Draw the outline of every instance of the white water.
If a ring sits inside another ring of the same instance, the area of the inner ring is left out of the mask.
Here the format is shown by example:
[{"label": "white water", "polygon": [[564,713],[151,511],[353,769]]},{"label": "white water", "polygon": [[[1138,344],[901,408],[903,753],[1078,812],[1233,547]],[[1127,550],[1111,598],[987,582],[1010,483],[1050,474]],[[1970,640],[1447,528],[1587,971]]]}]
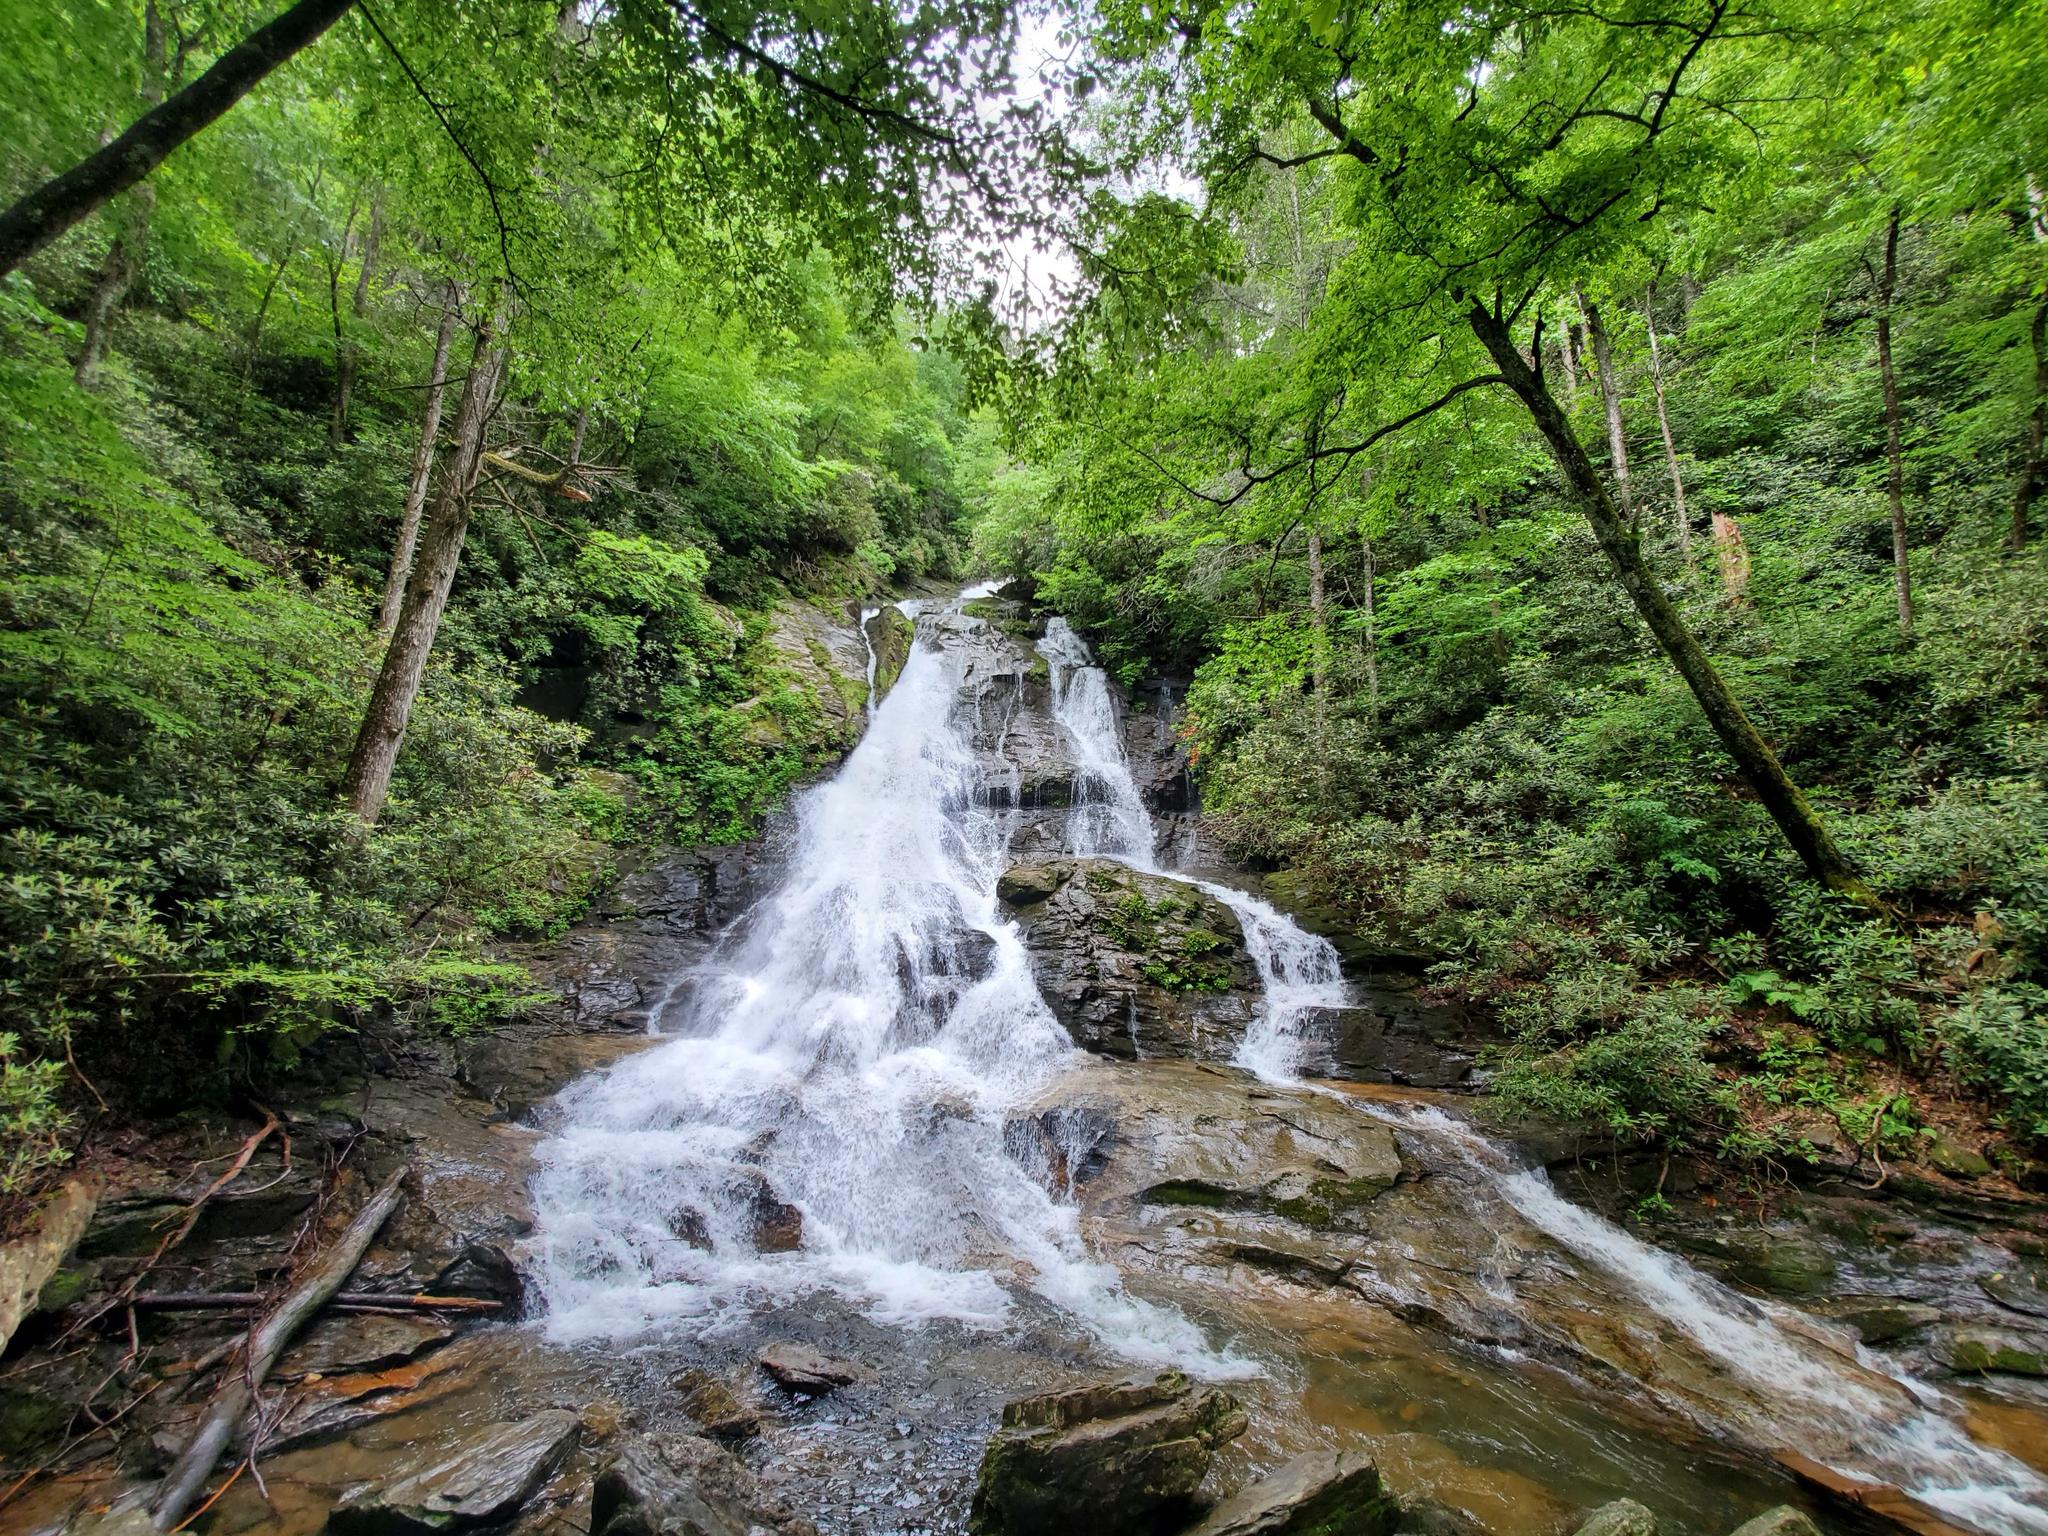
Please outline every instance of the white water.
[{"label": "white water", "polygon": [[[1627,1303],[1662,1317],[1781,1411],[1767,1424],[1727,1425],[1733,1431],[1815,1455],[1844,1471],[1898,1484],[1931,1506],[1987,1531],[2048,1533],[2048,1484],[2015,1458],[1978,1446],[1944,1413],[1942,1396],[1862,1351],[1865,1370],[1898,1386],[1895,1395],[1849,1373],[1822,1348],[1781,1325],[1773,1309],[1748,1301],[1612,1223],[1559,1197],[1543,1172],[1521,1169],[1471,1128],[1432,1108],[1381,1110],[1366,1106],[1481,1174],[1483,1184],[1526,1222],[1619,1284]],[[1336,950],[1261,899],[1220,884],[1195,881],[1236,913],[1264,988],[1263,1007],[1236,1052],[1234,1061],[1267,1081],[1296,1081],[1301,1059],[1301,1023],[1309,1010],[1349,1002]],[[1074,847],[1154,870],[1154,836],[1127,763],[1105,676],[1063,620],[1054,619],[1039,647],[1054,668],[1055,714],[1087,769],[1083,783],[1102,809],[1074,822],[1089,842]]]},{"label": "white water", "polygon": [[[829,1290],[883,1322],[910,1323],[942,1318],[990,1328],[1005,1322],[1014,1284],[1029,1284],[1125,1357],[1230,1369],[1187,1321],[1127,1296],[1114,1269],[1087,1255],[1075,1211],[1003,1150],[1005,1115],[1071,1062],[1075,1052],[1033,987],[1015,927],[997,917],[993,888],[1006,860],[1009,816],[972,806],[975,765],[963,725],[968,686],[947,654],[920,643],[843,770],[800,800],[796,851],[784,883],[689,983],[660,1022],[675,1038],[573,1086],[558,1102],[558,1131],[538,1150],[536,1262],[551,1334],[559,1339],[626,1338],[689,1323],[702,1328]],[[764,1192],[802,1214],[800,1249],[761,1253],[756,1214]]]},{"label": "white water", "polygon": [[[829,1290],[882,1322],[1002,1325],[1018,1285],[1028,1285],[1121,1356],[1224,1374],[1243,1369],[1179,1316],[1129,1297],[1113,1269],[1086,1254],[1075,1207],[1004,1151],[1003,1122],[1075,1056],[1032,984],[1015,927],[998,916],[992,887],[1006,860],[1011,817],[972,806],[975,769],[966,728],[977,703],[955,660],[921,642],[840,775],[802,798],[797,851],[784,884],[686,987],[662,1024],[678,1037],[574,1086],[559,1102],[559,1130],[539,1151],[537,1274],[554,1337],[624,1339],[687,1325],[701,1329]],[[1866,1355],[1864,1365],[1899,1382],[1897,1395],[1879,1390],[1757,1306],[1555,1194],[1544,1175],[1521,1170],[1471,1129],[1435,1110],[1365,1107],[1428,1144],[1433,1161],[1475,1169],[1499,1220],[1518,1216],[1613,1285],[1619,1306],[1662,1316],[1778,1411],[1727,1427],[1755,1443],[1806,1448],[1844,1470],[1896,1482],[1950,1516],[1988,1531],[2048,1532],[2048,1486],[2017,1461],[1968,1441],[1937,1394]],[[1154,829],[1130,774],[1108,681],[1073,631],[1056,619],[1039,648],[1052,667],[1055,709],[1079,768],[1067,848],[1154,869]],[[1346,1001],[1334,951],[1255,896],[1202,882],[1238,914],[1267,994],[1237,1060],[1268,1079],[1295,1075],[1303,1012]],[[801,1249],[760,1253],[752,1211],[761,1187],[802,1213]],[[986,957],[963,967],[961,939]]]},{"label": "white water", "polygon": [[[1120,724],[1106,675],[1064,618],[1054,617],[1036,648],[1052,669],[1053,715],[1068,736],[1078,768],[1074,809],[1068,820],[1067,848],[1075,854],[1112,857],[1143,870],[1157,871],[1155,829],[1130,772]],[[1302,1020],[1310,1009],[1341,1006],[1349,1000],[1336,950],[1326,939],[1308,933],[1261,898],[1220,883],[1198,880],[1194,884],[1226,905],[1240,919],[1248,953],[1264,983],[1261,1010],[1233,1059],[1266,1081],[1294,1081],[1300,1065]]]}]

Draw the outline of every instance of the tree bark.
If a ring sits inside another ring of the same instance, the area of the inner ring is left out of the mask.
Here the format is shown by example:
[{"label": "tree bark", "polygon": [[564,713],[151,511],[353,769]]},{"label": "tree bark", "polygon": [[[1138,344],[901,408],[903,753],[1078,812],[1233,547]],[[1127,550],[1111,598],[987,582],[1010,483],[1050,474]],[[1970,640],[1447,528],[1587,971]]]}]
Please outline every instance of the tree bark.
[{"label": "tree bark", "polygon": [[341,342],[338,350],[336,389],[330,431],[331,440],[338,445],[347,440],[353,390],[359,372],[363,349],[357,332],[365,318],[369,290],[378,255],[382,231],[382,193],[373,189],[362,248],[360,266],[352,297],[352,310],[355,326]]},{"label": "tree bark", "polygon": [[1564,382],[1567,412],[1576,413],[1578,401],[1577,357],[1575,352],[1573,328],[1568,317],[1560,328],[1560,374]]},{"label": "tree bark", "polygon": [[1740,604],[1744,601],[1751,563],[1744,538],[1738,525],[1730,515],[1716,510],[1710,517],[1719,573],[1727,602],[1732,606]]},{"label": "tree bark", "polygon": [[2044,289],[2034,309],[2030,332],[2034,369],[2034,397],[2025,456],[2016,486],[2007,543],[2014,553],[2025,549],[2031,506],[2044,480],[2048,475],[2048,397],[2048,285]]},{"label": "tree bark", "polygon": [[1568,488],[1653,638],[1680,673],[1736,768],[1816,881],[1873,912],[1883,913],[1882,902],[1841,853],[1826,828],[1742,708],[1644,560],[1637,533],[1609,493],[1558,404],[1527,367],[1504,322],[1477,305],[1467,315],[1470,325],[1512,390],[1528,410],[1559,465]]},{"label": "tree bark", "polygon": [[1894,204],[1887,223],[1879,287],[1876,332],[1886,428],[1887,491],[1892,537],[1897,615],[1901,638],[1909,642],[1913,637],[1915,619],[1909,558],[1907,530],[1903,501],[1902,425],[1892,350],[1891,318],[1896,288],[1897,248],[1902,210]]},{"label": "tree bark", "polygon": [[377,620],[376,634],[385,641],[396,628],[417,541],[421,516],[425,505],[441,421],[449,355],[462,297],[460,285],[450,285],[439,327],[419,438]]},{"label": "tree bark", "polygon": [[1694,565],[1691,527],[1685,501],[1684,483],[1668,413],[1664,380],[1654,307],[1655,296],[1653,287],[1645,291],[1645,316],[1648,327],[1653,387],[1661,435],[1672,487],[1674,524],[1680,550],[1688,566]]},{"label": "tree bark", "polygon": [[1368,688],[1369,718],[1374,731],[1378,731],[1380,712],[1380,687],[1376,629],[1376,559],[1374,550],[1361,518],[1359,531],[1361,544],[1364,628],[1362,639],[1362,650]]},{"label": "tree bark", "polygon": [[128,130],[93,154],[19,200],[0,217],[0,277],[6,276],[114,197],[139,183],[175,150],[216,120],[280,65],[317,39],[352,7],[353,0],[301,0],[228,51],[190,85],[140,117]]},{"label": "tree bark", "polygon": [[1597,369],[1607,428],[1612,472],[1621,513],[1633,525],[1636,515],[1629,470],[1618,383],[1613,366],[1610,340],[1597,305],[1589,302],[1581,291],[1578,297]]},{"label": "tree bark", "polygon": [[1330,659],[1327,600],[1322,537],[1319,526],[1312,522],[1308,528],[1307,545],[1311,623],[1311,678],[1314,697],[1314,719],[1316,735],[1316,764],[1319,783],[1327,783],[1329,761]]},{"label": "tree bark", "polygon": [[[105,351],[107,330],[113,314],[140,274],[147,251],[155,198],[153,185],[136,186],[126,205],[86,307],[82,346],[74,367],[74,381],[82,388],[91,387]],[[144,48],[140,97],[147,112],[163,102],[167,69],[166,29],[154,0],[147,0],[144,13]]]},{"label": "tree bark", "polygon": [[344,779],[343,798],[364,826],[374,824],[384,804],[395,762],[449,595],[467,531],[473,493],[502,358],[488,314],[478,324],[469,371],[458,406],[452,454],[444,464],[431,515],[426,518],[397,619]]}]

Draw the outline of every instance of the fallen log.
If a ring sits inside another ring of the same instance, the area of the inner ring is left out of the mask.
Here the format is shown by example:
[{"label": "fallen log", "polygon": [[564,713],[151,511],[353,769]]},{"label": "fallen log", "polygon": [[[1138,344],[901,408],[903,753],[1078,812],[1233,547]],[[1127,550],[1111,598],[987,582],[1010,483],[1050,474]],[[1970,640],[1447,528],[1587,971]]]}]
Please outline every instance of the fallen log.
[{"label": "fallen log", "polygon": [[[501,1310],[505,1304],[500,1300],[460,1296],[439,1296],[421,1293],[390,1293],[338,1291],[323,1304],[324,1309],[344,1311],[443,1310],[483,1312]],[[262,1307],[275,1298],[261,1292],[151,1292],[137,1294],[128,1303],[139,1310],[241,1310]]]},{"label": "fallen log", "polygon": [[160,1533],[178,1527],[248,1412],[256,1390],[293,1336],[343,1285],[401,1199],[401,1181],[406,1170],[402,1168],[387,1178],[334,1242],[291,1284],[274,1310],[255,1323],[190,1441],[160,1488],[150,1510],[151,1525]]}]

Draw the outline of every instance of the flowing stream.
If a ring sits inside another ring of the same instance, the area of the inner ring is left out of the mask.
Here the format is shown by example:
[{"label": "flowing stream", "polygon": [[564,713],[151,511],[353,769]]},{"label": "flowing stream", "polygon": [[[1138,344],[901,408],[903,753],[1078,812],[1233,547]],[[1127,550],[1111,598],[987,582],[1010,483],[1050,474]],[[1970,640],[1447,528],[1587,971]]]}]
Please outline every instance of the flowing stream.
[{"label": "flowing stream", "polygon": [[[536,1261],[555,1339],[626,1341],[718,1326],[825,1293],[892,1327],[947,1320],[971,1329],[1002,1330],[1020,1293],[1034,1292],[1116,1356],[1228,1376],[1257,1367],[1173,1308],[1132,1295],[1116,1268],[1087,1251],[1077,1205],[1007,1145],[1009,1115],[1069,1069],[1078,1055],[1036,991],[1017,930],[998,910],[994,885],[1008,862],[1017,812],[990,804],[973,740],[986,683],[964,651],[930,643],[922,626],[904,671],[838,775],[802,796],[787,877],[720,945],[656,1021],[663,1042],[575,1085],[562,1097],[536,1180]],[[1741,1390],[1721,1429],[1756,1448],[1797,1447],[1851,1474],[1897,1483],[1950,1517],[1987,1531],[2048,1532],[2048,1485],[2018,1461],[1969,1440],[1941,1394],[1779,1309],[1745,1299],[1567,1200],[1469,1126],[1433,1107],[1366,1099],[1355,1103],[1472,1188],[1472,1224],[1534,1228],[1619,1304],[1662,1319]],[[1049,666],[1052,713],[1070,746],[1076,787],[1062,833],[1065,850],[1155,869],[1156,832],[1126,762],[1118,708],[1106,676],[1065,621],[1053,618],[1037,648]],[[1196,882],[1236,912],[1265,987],[1262,1008],[1236,1051],[1237,1064],[1273,1083],[1295,1082],[1304,1015],[1349,1001],[1335,951],[1260,899],[1216,882]],[[1502,1305],[1520,1305],[1510,1282],[1500,1282]]]}]

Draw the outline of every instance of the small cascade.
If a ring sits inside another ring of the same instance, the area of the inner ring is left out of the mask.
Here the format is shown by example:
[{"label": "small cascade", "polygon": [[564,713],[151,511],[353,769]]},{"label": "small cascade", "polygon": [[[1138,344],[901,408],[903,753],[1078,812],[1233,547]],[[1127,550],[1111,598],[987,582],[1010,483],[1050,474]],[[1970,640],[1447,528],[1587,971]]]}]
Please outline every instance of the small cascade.
[{"label": "small cascade", "polygon": [[[1919,1501],[1986,1531],[2048,1533],[2048,1483],[2017,1459],[1973,1442],[1948,1415],[1954,1402],[1842,1337],[1839,1353],[1815,1341],[1816,1323],[1789,1309],[1738,1295],[1668,1253],[1642,1242],[1617,1225],[1560,1197],[1543,1171],[1519,1167],[1474,1128],[1432,1107],[1366,1103],[1361,1109],[1415,1135],[1480,1175],[1480,1187],[1527,1223],[1619,1285],[1629,1300],[1672,1324],[1745,1389],[1727,1394],[1725,1428],[1754,1444],[1793,1447],[1844,1472],[1900,1486]],[[1844,1369],[1844,1351],[1856,1360],[1856,1370]]]},{"label": "small cascade", "polygon": [[1154,868],[1155,829],[1129,771],[1119,719],[1105,670],[1096,664],[1089,649],[1064,618],[1053,617],[1036,648],[1050,667],[1054,716],[1067,735],[1076,759],[1073,807],[1066,822],[1067,849],[1077,855],[1114,857],[1144,869]]}]

